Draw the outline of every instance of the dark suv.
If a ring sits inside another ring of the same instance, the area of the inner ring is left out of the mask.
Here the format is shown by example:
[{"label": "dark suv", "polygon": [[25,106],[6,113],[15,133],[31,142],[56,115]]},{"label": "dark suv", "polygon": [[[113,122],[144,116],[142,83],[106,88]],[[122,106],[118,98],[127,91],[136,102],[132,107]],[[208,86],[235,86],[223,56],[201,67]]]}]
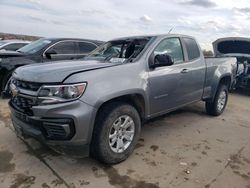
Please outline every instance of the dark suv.
[{"label": "dark suv", "polygon": [[12,72],[18,67],[34,63],[40,63],[49,61],[70,60],[82,58],[92,51],[103,42],[99,41],[83,39],[61,38],[42,38],[29,44],[21,48],[17,52],[5,51],[0,53],[0,93],[4,94],[8,94],[8,85]]}]

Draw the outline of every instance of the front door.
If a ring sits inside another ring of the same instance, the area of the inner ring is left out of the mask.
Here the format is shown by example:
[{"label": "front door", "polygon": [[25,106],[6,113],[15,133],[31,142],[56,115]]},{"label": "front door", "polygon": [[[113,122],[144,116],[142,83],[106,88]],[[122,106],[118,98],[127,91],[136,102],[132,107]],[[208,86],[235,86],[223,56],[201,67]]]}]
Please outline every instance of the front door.
[{"label": "front door", "polygon": [[176,107],[183,105],[183,104],[187,102],[183,100],[183,96],[187,95],[190,91],[190,83],[192,79],[192,76],[189,71],[189,67],[188,63],[185,63],[183,49],[180,39],[176,37],[170,38],[163,39],[153,51],[154,55],[161,54],[167,54],[174,60],[174,64],[170,66],[158,67],[149,71],[149,76],[150,98],[150,114],[152,115],[164,112]]}]

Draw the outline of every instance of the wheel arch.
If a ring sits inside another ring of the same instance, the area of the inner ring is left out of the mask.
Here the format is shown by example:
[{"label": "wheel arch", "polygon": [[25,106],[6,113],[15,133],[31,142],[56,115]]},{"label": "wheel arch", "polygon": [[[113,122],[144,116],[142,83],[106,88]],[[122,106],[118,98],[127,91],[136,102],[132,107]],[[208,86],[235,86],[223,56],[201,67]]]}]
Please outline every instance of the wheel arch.
[{"label": "wheel arch", "polygon": [[118,95],[111,98],[107,98],[107,99],[98,104],[97,108],[96,117],[100,111],[101,111],[103,107],[111,103],[116,102],[123,102],[131,105],[136,108],[141,118],[141,120],[144,120],[146,116],[147,111],[147,107],[146,105],[144,96],[140,93],[129,93],[131,94]]},{"label": "wheel arch", "polygon": [[226,75],[220,78],[219,83],[217,87],[217,89],[219,85],[223,84],[227,86],[229,90],[231,87],[232,80],[231,75],[227,74],[229,75]]},{"label": "wheel arch", "polygon": [[1,88],[0,89],[2,93],[4,91],[6,82],[11,78],[12,74],[15,69],[10,69],[12,70],[6,70],[3,76],[2,75],[1,86],[0,84]]},{"label": "wheel arch", "polygon": [[209,100],[213,101],[215,97],[217,91],[220,85],[223,84],[227,86],[228,87],[228,91],[231,87],[232,79],[231,74],[226,74],[224,75],[223,75],[219,78],[217,83],[216,86],[217,87],[214,87],[212,94],[212,98]]}]

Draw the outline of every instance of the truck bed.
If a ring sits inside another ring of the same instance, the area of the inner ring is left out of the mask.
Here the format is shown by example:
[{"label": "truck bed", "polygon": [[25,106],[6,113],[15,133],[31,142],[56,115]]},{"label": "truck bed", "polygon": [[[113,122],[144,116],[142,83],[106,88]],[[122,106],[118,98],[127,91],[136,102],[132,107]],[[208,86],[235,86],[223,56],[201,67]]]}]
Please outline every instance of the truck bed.
[{"label": "truck bed", "polygon": [[206,66],[207,66],[206,76],[204,88],[204,92],[203,97],[206,98],[210,98],[212,93],[214,93],[214,89],[215,91],[216,89],[213,83],[214,83],[214,79],[218,79],[220,77],[220,73],[223,72],[232,72],[233,74],[231,78],[232,82],[232,84],[230,87],[230,89],[234,88],[236,82],[237,68],[237,59],[232,57],[205,57]]}]

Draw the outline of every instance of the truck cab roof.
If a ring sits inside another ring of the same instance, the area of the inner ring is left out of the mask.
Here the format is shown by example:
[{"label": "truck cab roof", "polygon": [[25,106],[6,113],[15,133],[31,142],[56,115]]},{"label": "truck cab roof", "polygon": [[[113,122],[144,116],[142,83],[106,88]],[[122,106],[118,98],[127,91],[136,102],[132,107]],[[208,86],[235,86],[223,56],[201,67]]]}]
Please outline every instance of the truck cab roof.
[{"label": "truck cab roof", "polygon": [[195,38],[187,35],[177,34],[156,34],[154,35],[144,35],[132,36],[126,37],[116,38],[110,41],[123,40],[131,40],[136,39],[151,38],[156,37],[160,38],[171,37],[182,37]]}]

